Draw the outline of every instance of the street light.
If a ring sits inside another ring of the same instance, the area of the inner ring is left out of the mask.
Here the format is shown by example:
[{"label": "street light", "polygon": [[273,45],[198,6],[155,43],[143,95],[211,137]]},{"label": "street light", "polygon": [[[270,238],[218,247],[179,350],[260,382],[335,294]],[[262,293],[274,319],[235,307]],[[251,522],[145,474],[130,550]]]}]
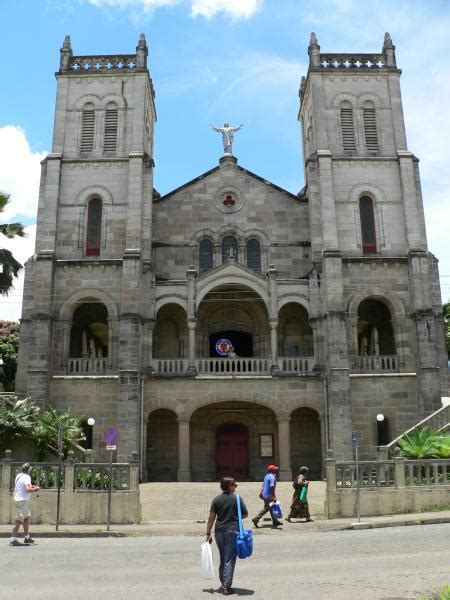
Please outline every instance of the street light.
[{"label": "street light", "polygon": [[89,436],[88,443],[89,449],[92,449],[93,443],[93,428],[95,424],[95,420],[93,417],[89,417],[91,418],[88,418],[87,423],[90,429],[89,432]]},{"label": "street light", "polygon": [[383,422],[385,418],[384,414],[380,413],[378,414],[377,414],[376,418],[379,423]]}]

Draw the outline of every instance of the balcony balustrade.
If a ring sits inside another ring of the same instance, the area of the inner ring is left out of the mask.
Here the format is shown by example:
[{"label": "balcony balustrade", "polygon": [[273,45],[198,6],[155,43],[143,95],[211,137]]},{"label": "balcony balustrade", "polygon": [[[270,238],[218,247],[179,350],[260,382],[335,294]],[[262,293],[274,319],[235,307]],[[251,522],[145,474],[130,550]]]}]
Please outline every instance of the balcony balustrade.
[{"label": "balcony balustrade", "polygon": [[365,373],[372,372],[399,372],[399,367],[400,363],[398,355],[370,355],[368,356],[356,356],[354,371]]},{"label": "balcony balustrade", "polygon": [[108,358],[71,358],[68,360],[67,371],[68,375],[94,375],[103,374],[108,371]]}]

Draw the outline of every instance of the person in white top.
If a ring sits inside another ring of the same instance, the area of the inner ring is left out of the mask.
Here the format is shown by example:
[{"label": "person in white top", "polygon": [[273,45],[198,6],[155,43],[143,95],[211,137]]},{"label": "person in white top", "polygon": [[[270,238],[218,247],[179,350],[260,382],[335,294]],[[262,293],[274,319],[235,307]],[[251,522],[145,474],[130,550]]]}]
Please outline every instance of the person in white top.
[{"label": "person in white top", "polygon": [[24,544],[31,544],[35,541],[29,536],[29,530],[31,515],[28,505],[28,501],[32,493],[39,491],[39,486],[31,484],[31,472],[32,468],[29,463],[22,464],[21,472],[16,476],[13,496],[16,512],[12,533],[9,544],[11,546],[20,546],[22,545],[17,538],[21,522],[23,524],[24,536]]}]

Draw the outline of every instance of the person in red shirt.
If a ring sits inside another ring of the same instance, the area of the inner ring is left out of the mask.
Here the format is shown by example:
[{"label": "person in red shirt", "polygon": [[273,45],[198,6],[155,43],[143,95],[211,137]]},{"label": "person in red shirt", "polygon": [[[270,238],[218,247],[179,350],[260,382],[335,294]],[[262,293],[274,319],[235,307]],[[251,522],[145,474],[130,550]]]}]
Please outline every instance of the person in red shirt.
[{"label": "person in red shirt", "polygon": [[283,523],[274,517],[272,512],[271,503],[276,501],[276,485],[279,467],[275,465],[268,465],[266,474],[263,481],[260,497],[264,502],[264,508],[252,520],[255,527],[258,528],[258,521],[268,512],[270,512],[272,519],[272,526],[277,527],[283,525]]}]

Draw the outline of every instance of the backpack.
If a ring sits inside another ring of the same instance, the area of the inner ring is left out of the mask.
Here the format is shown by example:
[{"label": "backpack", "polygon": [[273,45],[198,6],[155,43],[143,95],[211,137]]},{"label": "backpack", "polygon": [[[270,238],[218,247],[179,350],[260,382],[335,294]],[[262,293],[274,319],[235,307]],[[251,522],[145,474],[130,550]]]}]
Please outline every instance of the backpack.
[{"label": "backpack", "polygon": [[242,559],[246,558],[252,555],[253,549],[253,532],[250,530],[244,530],[243,527],[241,510],[240,499],[239,493],[237,494],[237,504],[239,527],[239,532],[236,532],[236,537],[235,541],[236,551],[237,556]]}]

